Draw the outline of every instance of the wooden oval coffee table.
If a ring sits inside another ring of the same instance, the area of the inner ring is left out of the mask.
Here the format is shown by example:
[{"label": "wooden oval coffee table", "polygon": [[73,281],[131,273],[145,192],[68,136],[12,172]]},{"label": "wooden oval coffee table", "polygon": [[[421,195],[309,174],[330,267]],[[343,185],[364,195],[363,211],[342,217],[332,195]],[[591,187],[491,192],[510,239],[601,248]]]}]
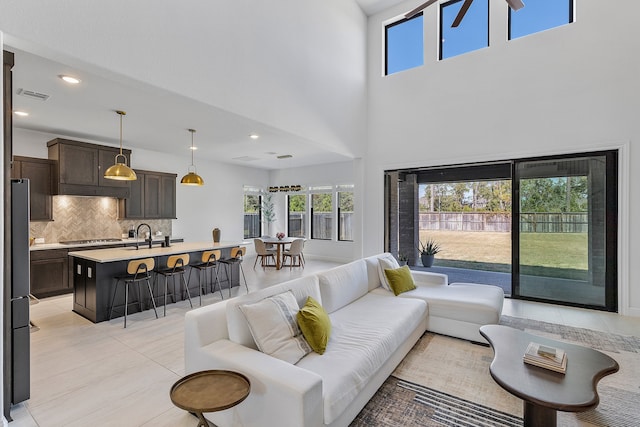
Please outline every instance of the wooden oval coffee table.
[{"label": "wooden oval coffee table", "polygon": [[[494,358],[490,366],[490,375],[502,388],[523,400],[524,420],[524,427],[552,427],[557,425],[557,411],[576,412],[584,411],[598,406],[599,398],[596,387],[601,378],[619,371],[619,365],[614,359],[594,349],[535,336],[516,329],[500,325],[487,325],[480,327],[479,333],[486,338],[494,351]],[[552,347],[563,349],[567,355],[567,369],[565,374],[560,373],[524,363],[523,356],[528,345],[532,341]]]},{"label": "wooden oval coffee table", "polygon": [[237,372],[222,370],[207,370],[188,375],[179,380],[171,387],[170,398],[177,407],[196,414],[199,420],[198,427],[206,427],[210,425],[203,415],[204,412],[214,412],[224,410],[237,405],[248,397],[250,390],[250,382],[247,377]]}]

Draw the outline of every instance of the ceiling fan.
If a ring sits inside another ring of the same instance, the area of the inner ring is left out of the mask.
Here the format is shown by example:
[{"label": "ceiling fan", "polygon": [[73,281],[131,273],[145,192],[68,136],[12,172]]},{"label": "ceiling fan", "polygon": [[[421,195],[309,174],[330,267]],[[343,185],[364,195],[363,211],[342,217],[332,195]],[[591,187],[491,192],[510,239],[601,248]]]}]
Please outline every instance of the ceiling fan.
[{"label": "ceiling fan", "polygon": [[[465,0],[459,12],[453,22],[451,27],[458,27],[470,6],[473,0]],[[405,18],[409,19],[413,17],[432,4],[439,0],[429,0],[424,3],[409,12],[405,14]],[[513,10],[518,10],[525,6],[522,0],[505,0]]]}]

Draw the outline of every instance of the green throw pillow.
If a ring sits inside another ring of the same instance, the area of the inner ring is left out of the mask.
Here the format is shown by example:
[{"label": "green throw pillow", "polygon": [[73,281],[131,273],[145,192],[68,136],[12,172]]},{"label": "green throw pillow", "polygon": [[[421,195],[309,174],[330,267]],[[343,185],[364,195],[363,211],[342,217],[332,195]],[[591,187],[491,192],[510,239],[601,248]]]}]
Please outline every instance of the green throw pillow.
[{"label": "green throw pillow", "polygon": [[390,286],[392,290],[396,296],[400,294],[411,290],[416,289],[416,287],[412,276],[409,267],[405,265],[405,266],[395,269],[385,269],[384,271],[387,278]]},{"label": "green throw pillow", "polygon": [[331,323],[327,313],[319,303],[311,297],[308,297],[306,303],[297,313],[297,322],[302,333],[307,342],[316,353],[321,354],[325,353],[331,330]]}]

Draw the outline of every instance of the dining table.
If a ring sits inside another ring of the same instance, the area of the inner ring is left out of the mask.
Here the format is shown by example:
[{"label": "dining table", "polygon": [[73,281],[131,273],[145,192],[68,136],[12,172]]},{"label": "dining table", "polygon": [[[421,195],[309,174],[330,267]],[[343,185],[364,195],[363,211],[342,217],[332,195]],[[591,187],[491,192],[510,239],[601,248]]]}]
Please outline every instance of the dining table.
[{"label": "dining table", "polygon": [[281,239],[274,237],[267,238],[260,238],[266,245],[271,244],[276,245],[276,270],[280,270],[282,267],[282,253],[285,245],[290,244],[298,238],[289,237],[285,237]]}]

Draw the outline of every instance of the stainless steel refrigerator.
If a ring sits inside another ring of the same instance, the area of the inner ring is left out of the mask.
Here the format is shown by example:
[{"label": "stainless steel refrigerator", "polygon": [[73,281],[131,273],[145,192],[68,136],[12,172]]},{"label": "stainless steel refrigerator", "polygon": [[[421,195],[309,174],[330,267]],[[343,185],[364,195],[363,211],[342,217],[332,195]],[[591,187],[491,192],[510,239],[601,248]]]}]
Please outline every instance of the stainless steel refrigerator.
[{"label": "stainless steel refrigerator", "polygon": [[11,298],[10,302],[11,322],[9,328],[11,350],[5,354],[5,362],[10,372],[11,390],[11,403],[16,404],[28,399],[30,395],[30,330],[29,307],[30,279],[29,222],[29,209],[30,205],[29,196],[29,181],[25,179],[11,180]]}]

